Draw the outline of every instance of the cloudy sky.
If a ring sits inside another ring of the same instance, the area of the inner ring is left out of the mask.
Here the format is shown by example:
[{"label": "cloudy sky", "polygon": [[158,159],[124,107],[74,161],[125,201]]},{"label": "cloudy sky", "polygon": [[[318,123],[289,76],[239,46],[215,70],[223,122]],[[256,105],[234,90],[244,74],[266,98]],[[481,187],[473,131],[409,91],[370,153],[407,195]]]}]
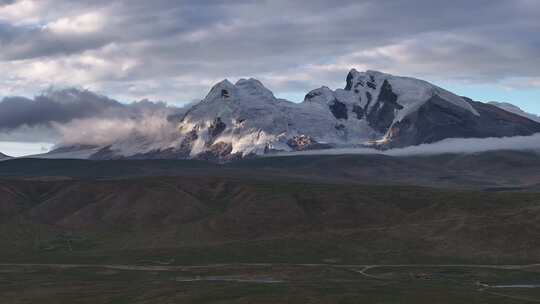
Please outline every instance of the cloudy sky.
[{"label": "cloudy sky", "polygon": [[239,1],[171,0],[0,0],[0,98],[11,96],[32,97],[50,88],[78,87],[92,90],[124,102],[147,98],[180,105],[203,97],[213,83],[224,78],[256,77],[281,97],[300,102],[307,91],[325,85],[335,88],[343,86],[347,71],[353,67],[359,70],[371,69],[428,80],[460,94],[484,101],[494,100],[512,102],[530,112],[540,113],[540,0],[468,0],[440,1],[428,0],[400,1],[370,0],[362,1],[296,0]]}]

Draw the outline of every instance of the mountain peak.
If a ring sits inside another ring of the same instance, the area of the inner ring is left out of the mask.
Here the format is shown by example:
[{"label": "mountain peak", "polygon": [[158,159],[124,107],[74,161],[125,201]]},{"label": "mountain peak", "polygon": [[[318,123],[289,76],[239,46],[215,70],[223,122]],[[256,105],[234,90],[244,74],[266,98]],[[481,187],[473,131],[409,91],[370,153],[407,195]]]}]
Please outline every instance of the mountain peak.
[{"label": "mountain peak", "polygon": [[257,99],[254,97],[265,99],[275,99],[273,93],[258,80],[254,78],[245,79],[243,78],[238,80],[235,84],[226,79],[214,85],[204,100],[233,100],[237,101],[247,99]]},{"label": "mountain peak", "polygon": [[262,87],[264,87],[264,85],[257,79],[251,77],[251,78],[246,79],[244,78],[239,79],[235,84],[236,86],[241,85],[254,85]]},{"label": "mountain peak", "polygon": [[354,68],[350,69],[350,70],[348,74],[355,74],[359,73],[358,70],[357,70]]},{"label": "mountain peak", "polygon": [[307,93],[304,98],[304,102],[311,102],[309,103],[317,102],[321,102],[325,103],[334,97],[334,93],[333,92],[329,87],[325,86],[320,86],[322,87],[313,90]]},{"label": "mountain peak", "polygon": [[274,94],[267,88],[258,80],[254,78],[247,79],[241,79],[237,81],[236,85],[235,85],[241,95],[255,96],[266,97],[264,98],[275,99]]},{"label": "mountain peak", "polygon": [[235,87],[228,79],[225,79],[217,83],[212,87],[207,95],[204,100],[225,99],[229,98],[231,95]]},{"label": "mountain peak", "polygon": [[391,75],[386,73],[377,70],[373,70],[369,69],[364,71],[358,71],[357,69],[353,68],[349,70],[348,74],[355,76],[358,75]]},{"label": "mountain peak", "polygon": [[357,88],[360,86],[364,87],[366,85],[371,88],[375,89],[377,79],[392,77],[392,75],[383,73],[379,71],[372,70],[368,70],[364,72],[360,72],[353,68],[348,72],[346,79],[346,85],[344,89],[348,91]]},{"label": "mountain peak", "polygon": [[223,80],[217,83],[212,87],[214,88],[229,88],[234,87],[234,84],[227,79],[223,79]]}]

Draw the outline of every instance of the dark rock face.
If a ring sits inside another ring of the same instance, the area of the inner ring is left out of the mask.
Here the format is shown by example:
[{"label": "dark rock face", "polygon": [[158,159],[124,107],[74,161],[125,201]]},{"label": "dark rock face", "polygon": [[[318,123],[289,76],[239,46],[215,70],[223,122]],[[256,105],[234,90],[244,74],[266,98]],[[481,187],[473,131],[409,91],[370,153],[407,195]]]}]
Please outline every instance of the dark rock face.
[{"label": "dark rock face", "polygon": [[477,121],[475,127],[475,133],[485,137],[525,136],[540,132],[540,123],[531,120],[527,118],[501,109],[495,106],[480,102],[475,102],[471,100],[468,100],[480,114],[480,117],[477,117]]},{"label": "dark rock face", "polygon": [[396,102],[398,97],[392,90],[392,88],[389,82],[385,80],[382,85],[377,101],[373,106],[371,111],[367,114],[367,118],[370,125],[372,127],[376,130],[382,133],[386,132],[393,122],[395,117],[395,111],[404,108]]},{"label": "dark rock face", "polygon": [[295,136],[287,141],[287,145],[296,151],[314,150],[319,149],[327,149],[332,147],[331,145],[319,143],[310,136],[302,135],[298,136]]},{"label": "dark rock face", "polygon": [[318,92],[311,92],[307,94],[306,93],[305,99],[308,100],[320,95],[320,93]]},{"label": "dark rock face", "polygon": [[354,91],[357,95],[360,91],[358,89],[359,85],[360,86],[364,87],[364,84],[362,80],[358,80],[356,84],[354,86],[355,91],[354,89]]},{"label": "dark rock face", "polygon": [[329,107],[330,110],[336,119],[348,119],[348,112],[347,107],[344,103],[337,101],[339,100],[334,100],[332,104]]},{"label": "dark rock face", "polygon": [[443,99],[436,94],[418,110],[392,126],[388,132],[387,137],[389,141],[383,145],[383,148],[403,147],[425,143],[431,143],[448,138],[484,138],[489,137],[522,136],[531,135],[540,131],[540,124],[526,118],[500,109],[495,106],[466,99],[476,109],[480,116],[474,114]]},{"label": "dark rock face", "polygon": [[216,117],[210,126],[209,129],[209,133],[212,138],[214,138],[221,134],[226,128],[226,124],[222,122],[221,118],[220,117]]},{"label": "dark rock face", "polygon": [[349,72],[346,79],[346,85],[345,90],[349,91],[351,90],[353,85],[352,82],[354,77],[352,73],[350,72]]},{"label": "dark rock face", "polygon": [[342,124],[336,124],[335,127],[336,130],[341,131],[345,130],[347,128]]},{"label": "dark rock face", "polygon": [[229,90],[223,89],[221,91],[221,97],[224,98],[229,98],[230,96],[229,92],[227,91]]},{"label": "dark rock face", "polygon": [[228,143],[220,142],[216,142],[218,143],[212,144],[208,150],[201,153],[196,156],[197,159],[213,161],[220,160],[229,160],[231,155],[232,149],[232,144]]},{"label": "dark rock face", "polygon": [[377,88],[375,77],[373,75],[369,75],[369,81],[366,82],[367,87],[372,88],[370,89],[376,90]]},{"label": "dark rock face", "polygon": [[[361,80],[357,80],[357,82],[354,86],[354,91],[357,95],[360,92],[358,88],[359,86],[364,87],[364,82]],[[360,96],[359,98],[361,99]]]},{"label": "dark rock face", "polygon": [[366,94],[367,101],[366,108],[369,107],[369,106],[372,101],[372,94],[369,92],[364,93]]},{"label": "dark rock face", "polygon": [[193,145],[194,142],[198,139],[198,135],[196,130],[191,130],[182,141],[179,147],[177,152],[180,156],[187,157],[190,155]]},{"label": "dark rock face", "polygon": [[352,112],[356,114],[357,119],[361,120],[364,116],[364,109],[359,105],[354,104],[353,107]]}]

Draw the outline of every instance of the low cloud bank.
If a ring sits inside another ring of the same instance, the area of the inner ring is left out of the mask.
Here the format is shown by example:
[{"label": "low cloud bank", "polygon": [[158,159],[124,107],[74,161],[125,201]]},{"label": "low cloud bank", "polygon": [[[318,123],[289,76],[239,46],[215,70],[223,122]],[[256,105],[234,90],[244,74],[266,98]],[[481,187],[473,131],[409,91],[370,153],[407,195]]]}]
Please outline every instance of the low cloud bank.
[{"label": "low cloud bank", "polygon": [[394,149],[386,152],[385,154],[393,156],[424,154],[458,153],[472,153],[499,150],[536,150],[540,151],[540,133],[529,136],[521,136],[497,138],[470,138],[466,139],[460,138],[452,138],[431,144],[425,144],[399,149]]},{"label": "low cloud bank", "polygon": [[123,118],[95,118],[77,119],[65,124],[54,124],[54,126],[59,132],[61,136],[61,145],[95,145],[97,146],[108,145],[125,140],[130,139],[134,140],[151,138],[153,142],[169,142],[179,133],[175,124],[167,119],[168,115],[168,111],[160,111],[154,112],[148,111],[137,117]]},{"label": "low cloud bank", "polygon": [[187,107],[181,108],[173,107],[161,102],[154,102],[146,100],[125,104],[101,95],[86,90],[72,89],[64,90],[50,90],[32,99],[23,97],[7,97],[0,101],[0,141],[34,142],[38,141],[66,145],[105,145],[130,138],[134,136],[152,138],[158,141],[170,138],[175,130],[175,121],[185,113]]},{"label": "low cloud bank", "polygon": [[540,151],[540,133],[529,136],[521,136],[497,138],[452,138],[443,140],[435,143],[388,150],[384,151],[368,148],[348,148],[338,149],[316,150],[296,152],[279,153],[271,156],[304,155],[334,155],[357,154],[379,154],[391,156],[402,156],[427,155],[449,153],[473,153],[500,150],[531,150]]}]

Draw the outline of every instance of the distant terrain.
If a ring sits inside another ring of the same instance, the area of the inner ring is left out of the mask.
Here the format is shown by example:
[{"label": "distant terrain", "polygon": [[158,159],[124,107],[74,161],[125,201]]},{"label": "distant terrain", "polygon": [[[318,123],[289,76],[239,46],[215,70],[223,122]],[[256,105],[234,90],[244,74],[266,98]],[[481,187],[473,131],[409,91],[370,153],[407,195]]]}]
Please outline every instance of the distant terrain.
[{"label": "distant terrain", "polygon": [[[463,299],[477,298],[479,303],[514,303],[538,298],[537,289],[499,289],[487,285],[532,284],[539,282],[540,244],[537,237],[540,232],[540,157],[537,152],[497,151],[472,154],[453,154],[400,157],[379,155],[325,155],[255,158],[221,164],[194,160],[114,160],[108,161],[17,159],[0,162],[0,279],[11,284],[0,288],[0,292],[14,303],[36,302],[45,299],[57,299],[59,303],[91,303],[97,299],[118,299],[118,303],[154,303],[152,299],[184,301],[188,303],[210,303],[220,298],[226,303],[243,303],[251,300],[272,303],[294,294],[293,303],[337,301],[354,303],[355,299],[383,299],[433,300],[444,297],[448,303],[462,303]],[[30,293],[15,293],[32,285]],[[38,284],[53,284],[41,289]],[[389,294],[385,286],[392,286]]]},{"label": "distant terrain", "polygon": [[316,182],[324,184],[361,185],[408,185],[485,190],[500,188],[538,189],[540,182],[540,153],[532,151],[491,151],[475,153],[454,153],[427,155],[399,156],[391,156],[379,154],[341,155],[306,155],[253,158],[221,163],[198,160],[111,160],[105,161],[66,159],[16,159],[0,163],[0,177],[7,178],[56,179],[121,179],[141,177],[175,176],[187,178],[196,177],[212,177],[226,179],[273,182],[302,181]]}]

